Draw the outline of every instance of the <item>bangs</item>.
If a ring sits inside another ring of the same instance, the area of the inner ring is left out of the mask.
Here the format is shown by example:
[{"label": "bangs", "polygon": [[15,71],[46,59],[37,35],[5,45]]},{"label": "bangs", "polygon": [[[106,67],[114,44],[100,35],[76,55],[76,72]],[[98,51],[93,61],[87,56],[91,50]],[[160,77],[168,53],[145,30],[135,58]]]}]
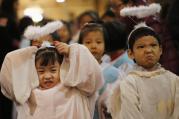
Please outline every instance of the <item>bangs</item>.
[{"label": "bangs", "polygon": [[136,40],[144,36],[151,36],[155,37],[159,44],[160,45],[161,45],[161,41],[158,34],[156,33],[151,29],[147,27],[143,27],[139,28],[133,31],[132,32],[129,36],[128,41],[128,47],[129,49],[133,49],[133,46]]},{"label": "bangs", "polygon": [[45,48],[38,50],[36,54],[35,61],[35,62],[39,61],[41,66],[47,66],[49,64],[53,64],[51,65],[55,64],[56,61],[60,63],[61,64],[63,60],[63,56],[59,54],[57,50],[54,48]]}]

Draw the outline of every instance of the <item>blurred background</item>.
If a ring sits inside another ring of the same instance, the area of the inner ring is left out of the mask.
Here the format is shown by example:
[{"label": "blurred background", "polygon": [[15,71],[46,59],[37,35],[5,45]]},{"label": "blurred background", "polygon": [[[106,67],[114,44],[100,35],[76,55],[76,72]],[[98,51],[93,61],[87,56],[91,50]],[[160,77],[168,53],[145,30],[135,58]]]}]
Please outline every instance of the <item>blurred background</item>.
[{"label": "blurred background", "polygon": [[84,11],[89,10],[94,10],[98,11],[99,15],[102,15],[104,12],[108,4],[108,0],[19,0],[17,4],[18,9],[17,14],[18,12],[18,18],[20,18],[24,16],[24,15],[28,15],[32,17],[33,19],[33,21],[37,22],[41,20],[45,17],[45,18],[54,19],[61,19],[65,20],[70,21],[74,19],[81,13]]}]

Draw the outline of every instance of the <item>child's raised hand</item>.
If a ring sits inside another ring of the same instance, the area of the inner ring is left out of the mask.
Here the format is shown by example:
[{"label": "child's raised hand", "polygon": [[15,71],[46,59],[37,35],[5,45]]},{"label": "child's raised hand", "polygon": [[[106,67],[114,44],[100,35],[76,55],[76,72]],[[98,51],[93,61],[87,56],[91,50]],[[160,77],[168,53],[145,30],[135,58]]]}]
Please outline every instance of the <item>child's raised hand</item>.
[{"label": "child's raised hand", "polygon": [[69,55],[69,45],[65,43],[57,41],[54,41],[54,45],[59,53],[67,56]]}]

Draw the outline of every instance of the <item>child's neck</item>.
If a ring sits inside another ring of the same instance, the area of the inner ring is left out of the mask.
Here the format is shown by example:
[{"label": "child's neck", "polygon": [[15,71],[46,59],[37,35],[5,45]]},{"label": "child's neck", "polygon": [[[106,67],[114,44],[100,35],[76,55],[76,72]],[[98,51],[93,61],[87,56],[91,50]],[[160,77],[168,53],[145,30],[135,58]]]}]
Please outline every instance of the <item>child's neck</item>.
[{"label": "child's neck", "polygon": [[156,64],[153,66],[149,68],[144,67],[142,67],[148,71],[152,71],[156,70],[159,66],[158,62],[157,64]]},{"label": "child's neck", "polygon": [[126,50],[121,49],[123,50],[119,50],[111,53],[110,54],[111,61],[115,60],[117,58],[122,55],[125,51]]}]

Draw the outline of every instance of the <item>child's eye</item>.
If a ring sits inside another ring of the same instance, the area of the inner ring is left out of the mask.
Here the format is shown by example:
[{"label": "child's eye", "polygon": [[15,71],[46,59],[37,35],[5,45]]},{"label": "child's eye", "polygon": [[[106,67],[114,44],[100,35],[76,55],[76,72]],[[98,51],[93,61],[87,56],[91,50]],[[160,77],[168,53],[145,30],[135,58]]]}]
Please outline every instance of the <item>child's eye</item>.
[{"label": "child's eye", "polygon": [[56,69],[51,69],[51,72],[56,72],[58,70]]},{"label": "child's eye", "polygon": [[151,44],[152,47],[156,47],[158,45],[156,44]]},{"label": "child's eye", "polygon": [[97,45],[98,44],[102,43],[102,41],[97,41]]},{"label": "child's eye", "polygon": [[86,41],[85,44],[90,44],[90,41]]},{"label": "child's eye", "polygon": [[44,74],[44,70],[38,70],[38,73],[42,74],[43,72]]},{"label": "child's eye", "polygon": [[137,48],[141,49],[145,47],[141,45],[142,46],[137,46]]}]

